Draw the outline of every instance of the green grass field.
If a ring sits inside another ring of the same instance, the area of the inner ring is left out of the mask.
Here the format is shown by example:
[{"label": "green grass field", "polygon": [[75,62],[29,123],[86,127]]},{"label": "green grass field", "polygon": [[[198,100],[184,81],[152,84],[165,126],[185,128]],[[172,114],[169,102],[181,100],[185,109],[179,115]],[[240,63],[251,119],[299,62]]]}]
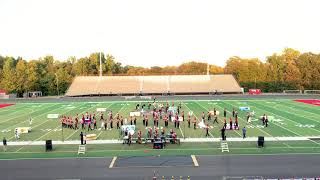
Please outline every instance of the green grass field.
[{"label": "green grass field", "polygon": [[[255,137],[259,136],[272,137],[285,137],[320,136],[320,106],[316,106],[297,102],[285,99],[278,99],[258,100],[251,99],[247,100],[227,100],[205,101],[182,101],[182,110],[186,113],[192,111],[200,121],[202,111],[207,112],[215,108],[220,112],[219,119],[219,125],[210,123],[213,129],[210,129],[211,136],[216,138],[220,137],[220,128],[222,127],[223,113],[223,108],[227,108],[228,112],[227,117],[231,116],[232,107],[239,108],[239,106],[248,106],[255,112],[255,116],[251,125],[246,124],[246,112],[239,111],[239,121],[240,129],[245,125],[247,128],[247,137]],[[2,137],[6,137],[9,141],[42,141],[49,139],[56,140],[62,140],[61,125],[59,119],[48,119],[47,114],[56,114],[73,116],[87,112],[95,112],[97,108],[106,108],[113,111],[114,114],[119,113],[125,117],[129,117],[129,112],[134,111],[136,102],[128,102],[112,101],[110,102],[92,102],[36,103],[18,103],[12,106],[0,108],[0,129]],[[318,153],[320,149],[320,141],[316,140],[309,140],[311,141],[266,142],[267,148],[260,150],[256,148],[256,142],[230,142],[229,147],[232,153],[260,153],[293,152]],[[94,152],[98,155],[113,155],[117,153],[126,155],[130,150],[133,155],[147,154],[142,149],[149,149],[151,154],[154,152],[148,145],[134,145],[130,147],[120,144],[90,145],[86,156]],[[219,150],[219,143],[184,143],[181,145],[171,145],[165,150],[160,153],[177,154],[182,153],[193,154],[200,154],[222,153]],[[0,153],[0,157],[15,156],[31,157],[35,154],[43,154],[50,157],[53,153],[44,153],[44,148],[39,146],[13,146],[8,149],[9,153]],[[185,120],[176,131],[180,138],[205,138],[205,131],[202,129],[195,130],[187,127],[187,123]],[[97,134],[99,140],[112,139],[120,139],[119,130],[115,128],[112,130],[96,130],[89,132]],[[57,145],[54,152],[61,153],[67,157],[69,153],[74,156],[77,151],[77,145]],[[18,140],[14,139],[14,129],[17,127],[29,127],[29,117],[33,118],[32,129],[31,133],[25,134],[21,134]],[[79,135],[81,130],[76,130],[63,128],[63,137],[64,141],[75,140],[79,140]],[[265,128],[257,118],[266,113],[270,118],[269,127]],[[226,134],[228,138],[231,137],[242,137],[241,130],[228,130]],[[138,117],[137,128],[145,134],[146,132],[145,128],[142,124],[142,119]],[[168,127],[174,129],[172,121]],[[149,124],[153,126],[153,121],[149,119]],[[164,122],[160,121],[160,126],[164,126]],[[98,127],[101,126],[98,119]],[[34,152],[33,155],[26,152]],[[178,104],[179,100],[174,103]]]}]

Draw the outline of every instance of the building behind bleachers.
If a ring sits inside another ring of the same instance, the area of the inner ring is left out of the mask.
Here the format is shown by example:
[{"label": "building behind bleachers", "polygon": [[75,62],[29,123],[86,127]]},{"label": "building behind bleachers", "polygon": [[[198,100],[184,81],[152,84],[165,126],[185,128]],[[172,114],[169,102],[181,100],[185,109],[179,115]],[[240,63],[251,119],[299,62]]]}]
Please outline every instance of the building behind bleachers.
[{"label": "building behind bleachers", "polygon": [[168,75],[164,76],[91,76],[80,76],[76,77],[66,93],[66,96],[81,96],[114,95],[133,95],[146,94],[150,95],[152,94],[156,95],[167,94],[200,94],[223,93],[241,93],[242,91],[240,86],[232,75]]}]

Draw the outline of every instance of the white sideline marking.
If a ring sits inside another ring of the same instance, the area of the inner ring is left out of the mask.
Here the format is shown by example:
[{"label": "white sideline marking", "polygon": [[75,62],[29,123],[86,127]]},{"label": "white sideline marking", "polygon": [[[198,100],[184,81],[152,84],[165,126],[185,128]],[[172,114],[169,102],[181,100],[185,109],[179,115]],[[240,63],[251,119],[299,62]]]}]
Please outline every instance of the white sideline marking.
[{"label": "white sideline marking", "polygon": [[[271,142],[278,141],[310,141],[310,138],[319,138],[320,140],[320,136],[296,136],[294,137],[265,137],[265,141],[273,141]],[[218,137],[220,138],[191,138],[181,139],[181,142],[220,142],[222,138]],[[10,142],[9,140],[8,145],[44,145],[46,141],[26,141]],[[228,137],[226,141],[229,142],[257,142],[258,138],[259,137],[249,137],[244,139],[239,137],[233,138]],[[121,144],[123,140],[119,140],[117,139],[115,140],[99,140],[87,141],[87,144]],[[54,141],[51,143],[58,145],[77,145],[81,142],[78,140],[71,140],[69,141]]]},{"label": "white sideline marking", "polygon": [[195,167],[199,167],[199,165],[197,160],[195,156],[196,155],[191,155],[191,157],[193,161]]},{"label": "white sideline marking", "polygon": [[115,162],[117,158],[117,156],[114,156],[109,166],[109,168],[113,168]]}]

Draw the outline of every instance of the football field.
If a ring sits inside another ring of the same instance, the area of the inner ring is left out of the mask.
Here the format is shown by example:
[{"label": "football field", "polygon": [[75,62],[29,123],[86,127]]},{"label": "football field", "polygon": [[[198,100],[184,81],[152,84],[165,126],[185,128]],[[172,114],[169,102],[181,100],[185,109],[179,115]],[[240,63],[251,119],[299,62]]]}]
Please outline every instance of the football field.
[{"label": "football field", "polygon": [[[320,107],[315,99],[313,104],[295,101],[291,99],[276,99],[218,100],[194,100],[174,101],[176,107],[181,101],[182,109],[187,117],[188,112],[192,112],[200,123],[202,111],[206,113],[215,109],[220,112],[218,118],[219,124],[213,124],[213,120],[209,121],[210,128],[210,138],[220,138],[220,130],[223,125],[223,109],[227,108],[227,119],[232,116],[232,109],[235,108],[239,113],[239,124],[240,130],[227,130],[226,135],[229,142],[230,153],[270,153],[279,152],[316,153],[320,152]],[[44,153],[44,146],[37,146],[32,144],[32,142],[49,140],[58,141],[79,141],[79,136],[81,128],[76,130],[62,127],[59,119],[49,119],[47,114],[57,114],[75,117],[77,114],[94,113],[98,114],[97,108],[105,108],[114,114],[118,113],[129,119],[129,113],[135,110],[137,103],[148,105],[149,101],[106,101],[104,102],[62,102],[39,103],[17,103],[10,106],[0,108],[0,125],[1,137],[6,137],[10,146],[10,142],[29,142],[26,144],[17,145],[9,147],[7,151],[13,153],[33,152]],[[192,124],[190,129],[186,120],[180,124],[180,128],[175,128],[172,122],[169,123],[169,127],[166,132],[170,129],[174,129],[180,139],[185,139],[185,142],[180,145],[170,145],[166,150],[160,153],[171,154],[183,153],[188,154],[199,154],[221,153],[219,142],[204,142],[205,138],[205,130],[200,128],[194,130]],[[106,155],[113,155],[118,153],[140,155],[145,154],[146,150],[152,154],[152,150],[150,145],[144,145],[135,144],[130,147],[120,144],[92,144],[88,143],[88,148],[91,152]],[[116,123],[113,124],[114,128],[111,130],[102,130],[100,126],[99,115],[97,121],[98,128],[89,132],[85,131],[88,134],[96,134],[98,140],[121,140],[120,131],[116,129]],[[241,129],[245,126],[247,129],[247,139],[257,139],[258,136],[264,136],[266,139],[266,148],[258,150],[256,146],[256,141],[242,141],[242,133]],[[74,156],[78,149],[78,145],[75,144],[71,145],[54,145],[54,152],[70,153],[70,156]],[[31,132],[24,134],[20,134],[20,139],[15,139],[14,130],[19,127],[31,127]],[[241,111],[238,107],[250,107],[250,112],[254,112],[251,125],[246,123],[247,111]],[[144,137],[146,136],[147,128],[143,126],[141,117],[138,117],[136,129],[142,131]],[[269,127],[264,127],[260,119],[263,114],[269,115]],[[160,119],[159,126],[164,128],[164,122]],[[149,127],[153,127],[153,121],[151,117],[149,123]],[[30,126],[29,118],[33,118]],[[171,105],[173,101],[167,101]],[[0,157],[4,154],[0,152]],[[166,103],[161,101],[157,103]]]}]

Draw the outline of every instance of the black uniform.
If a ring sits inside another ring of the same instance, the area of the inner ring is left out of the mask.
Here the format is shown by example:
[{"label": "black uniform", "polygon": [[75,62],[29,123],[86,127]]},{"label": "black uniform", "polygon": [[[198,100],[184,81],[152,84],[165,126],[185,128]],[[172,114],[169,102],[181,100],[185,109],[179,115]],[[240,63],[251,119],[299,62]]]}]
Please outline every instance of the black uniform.
[{"label": "black uniform", "polygon": [[216,123],[215,122],[219,124],[218,121],[218,117],[216,115],[214,118],[214,122],[212,123]]},{"label": "black uniform", "polygon": [[83,142],[83,135],[84,137],[83,132],[81,132],[80,135],[81,145],[85,144]]},{"label": "black uniform", "polygon": [[225,129],[223,127],[221,130],[221,134],[222,140],[226,140],[225,131]]}]

